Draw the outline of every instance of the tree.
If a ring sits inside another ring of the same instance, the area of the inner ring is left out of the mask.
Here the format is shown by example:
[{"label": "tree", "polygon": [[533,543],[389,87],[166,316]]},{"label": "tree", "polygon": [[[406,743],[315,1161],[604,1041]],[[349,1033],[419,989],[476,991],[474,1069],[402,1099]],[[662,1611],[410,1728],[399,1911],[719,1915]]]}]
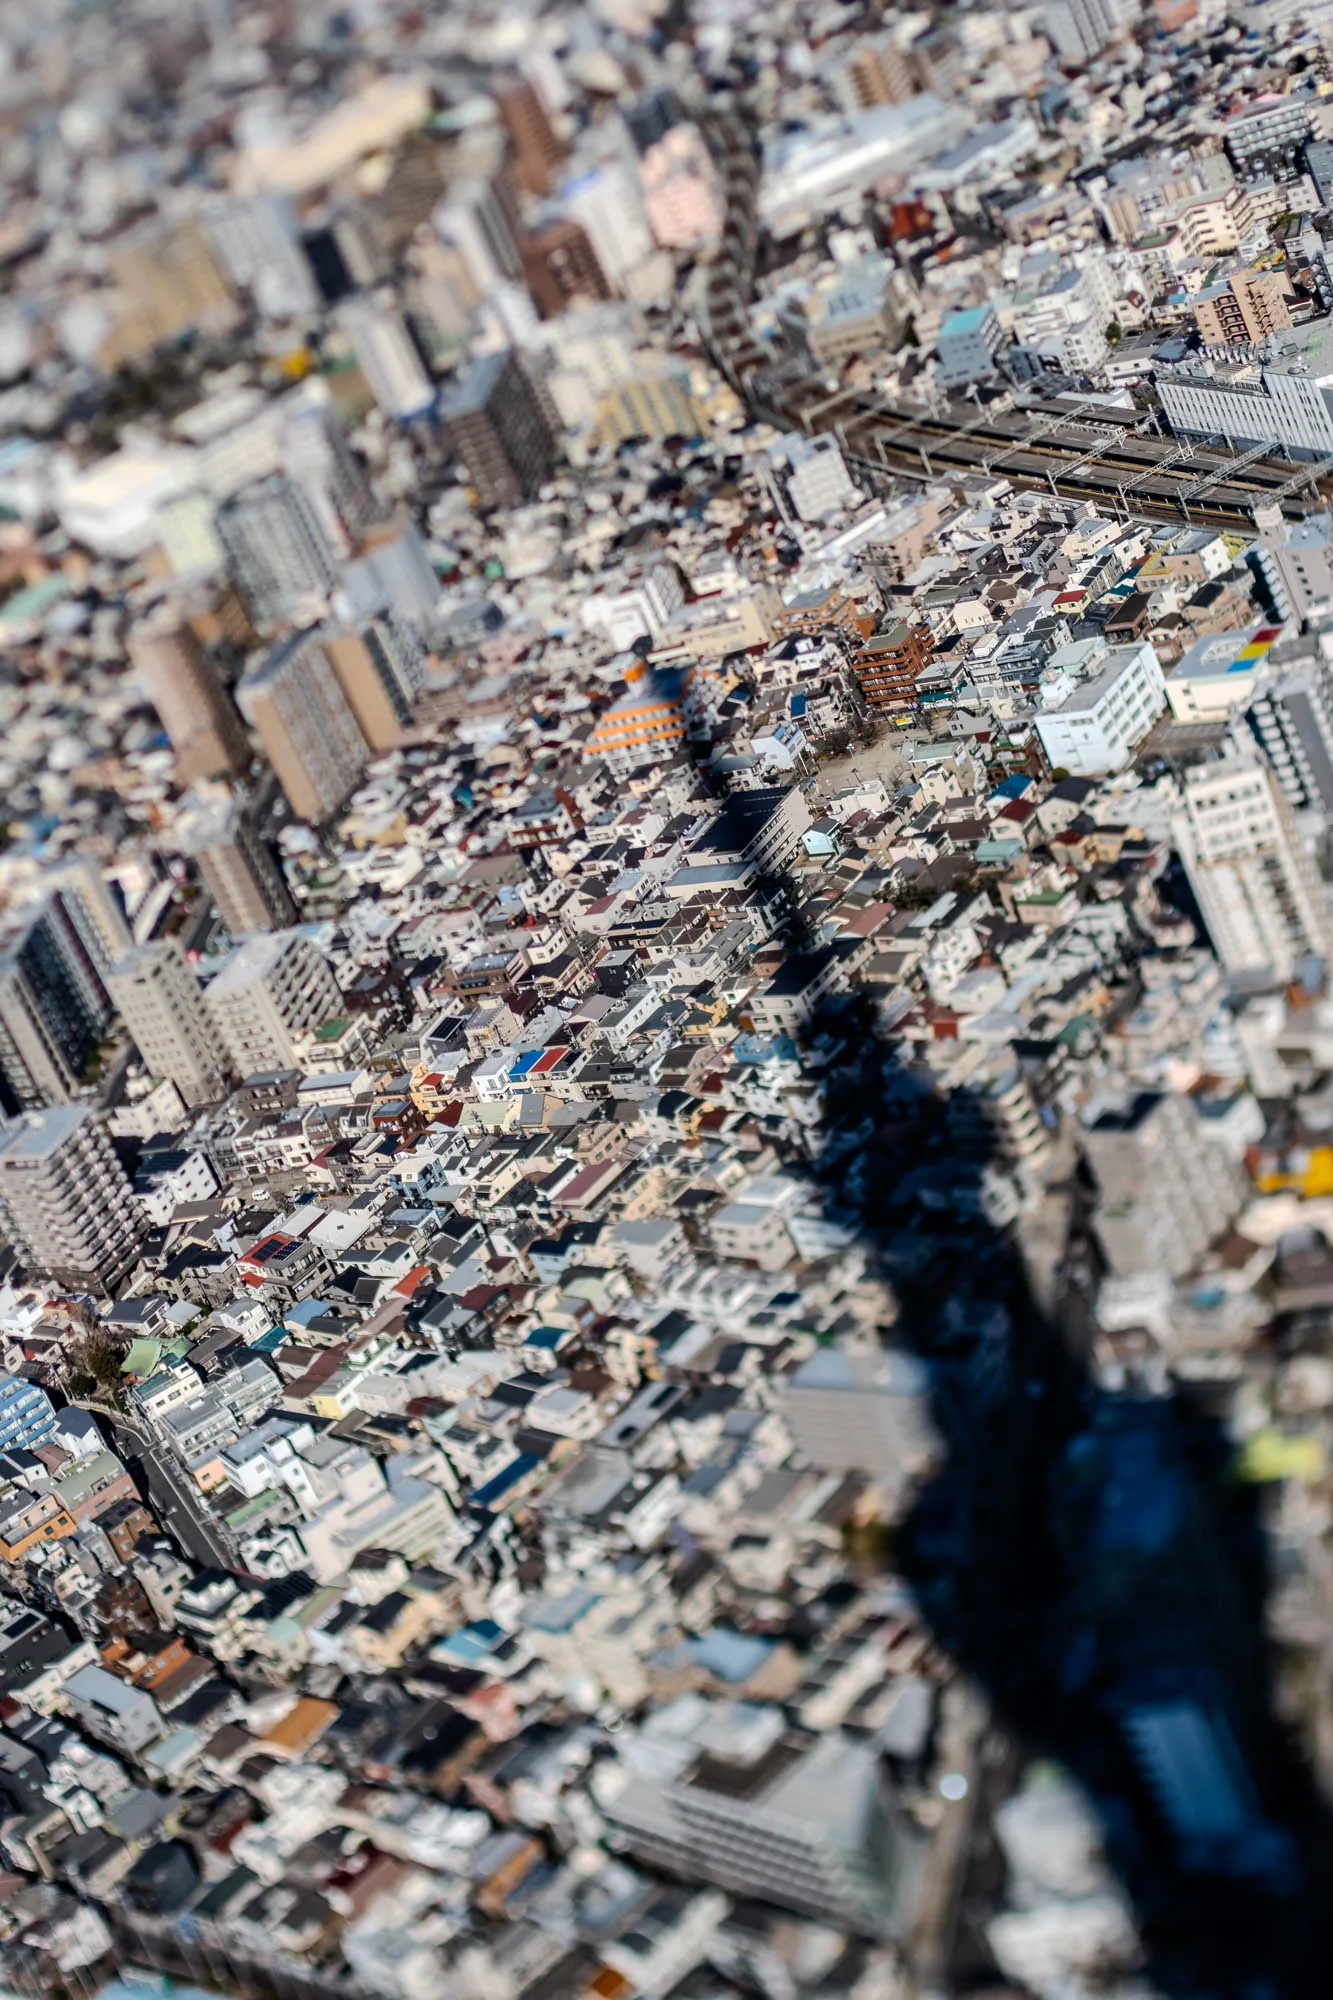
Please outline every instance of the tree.
[{"label": "tree", "polygon": [[1118,321],[1112,319],[1108,324],[1105,330],[1105,337],[1109,344],[1116,345],[1123,337],[1123,330]]}]

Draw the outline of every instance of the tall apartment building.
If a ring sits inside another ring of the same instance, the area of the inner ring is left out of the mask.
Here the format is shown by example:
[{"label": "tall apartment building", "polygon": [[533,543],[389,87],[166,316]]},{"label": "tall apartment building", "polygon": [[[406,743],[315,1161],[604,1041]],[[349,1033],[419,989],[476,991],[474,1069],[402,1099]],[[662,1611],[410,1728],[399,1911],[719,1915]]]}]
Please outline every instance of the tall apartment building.
[{"label": "tall apartment building", "polygon": [[507,280],[514,281],[522,277],[518,244],[523,228],[512,178],[496,152],[478,147],[476,157],[464,163],[472,170],[459,173],[433,215],[433,226],[443,242],[459,252],[468,275],[479,296],[486,297]]},{"label": "tall apartment building", "polygon": [[350,343],[358,364],[381,411],[395,420],[405,421],[424,415],[434,405],[436,389],[404,324],[395,310],[363,297],[346,303],[339,311],[339,322]]},{"label": "tall apartment building", "polygon": [[1252,986],[1289,982],[1306,956],[1327,956],[1330,946],[1329,921],[1319,869],[1299,843],[1291,808],[1269,765],[1259,753],[1240,750],[1186,773],[1183,811],[1172,823],[1173,838],[1218,957],[1232,979]]},{"label": "tall apartment building", "polygon": [[293,1068],[296,1052],[293,1038],[305,1030],[316,1029],[338,1014],[342,995],[325,958],[297,929],[249,937],[239,945],[205,989],[207,1007],[235,1073],[242,1078],[264,1071]]},{"label": "tall apartment building", "polygon": [[26,1267],[75,1287],[101,1293],[113,1289],[134,1264],[146,1225],[107,1134],[87,1106],[61,1105],[39,1112],[27,1112],[0,1135],[0,1225]]},{"label": "tall apartment building", "polygon": [[554,440],[535,392],[513,353],[505,350],[473,360],[440,407],[449,446],[463,463],[483,507],[511,506],[533,497],[555,468],[557,454]]},{"label": "tall apartment building", "polygon": [[201,778],[239,775],[247,769],[252,755],[242,720],[215,664],[181,616],[165,605],[131,629],[127,643],[130,660],[168,735],[175,755],[177,779],[186,787]]},{"label": "tall apartment building", "polygon": [[427,643],[435,636],[442,590],[419,531],[410,521],[384,525],[366,537],[359,556],[344,566],[335,604],[341,620],[352,625],[391,609],[398,621],[408,623]]},{"label": "tall apartment building", "polygon": [[299,224],[291,195],[277,192],[250,196],[221,196],[205,208],[204,225],[213,253],[233,288],[248,291],[261,315],[276,319],[300,317],[319,311],[320,299],[311,268],[301,244]]},{"label": "tall apartment building", "polygon": [[278,867],[255,828],[247,801],[229,797],[216,800],[198,799],[180,817],[176,835],[182,853],[194,861],[226,930],[233,939],[290,924],[295,912]]},{"label": "tall apartment building", "polygon": [[174,1082],[187,1106],[215,1101],[224,1091],[226,1068],[198,982],[177,940],[163,937],[140,946],[121,959],[107,976],[110,994],[151,1075]]},{"label": "tall apartment building", "polygon": [[1333,550],[1326,518],[1317,516],[1307,521],[1283,524],[1281,541],[1265,536],[1256,544],[1253,555],[1267,587],[1279,619],[1294,619],[1301,623],[1326,617],[1333,608]]},{"label": "tall apartment building", "polygon": [[313,824],[323,823],[338,810],[363,773],[368,755],[368,745],[327,651],[324,631],[313,628],[280,641],[243,679],[237,689],[239,704],[254,729],[294,814]]},{"label": "tall apartment building", "polygon": [[629,379],[610,387],[597,401],[595,413],[596,430],[601,441],[613,446],[632,441],[697,436],[704,426],[704,417],[693,391],[689,371],[663,358],[661,365],[646,366]]},{"label": "tall apartment building", "polygon": [[576,302],[602,302],[611,298],[610,286],[584,229],[570,218],[561,218],[525,235],[521,247],[525,280],[533,301],[543,319],[554,318]]},{"label": "tall apartment building", "polygon": [[1058,54],[1071,62],[1089,62],[1114,40],[1139,10],[1138,6],[1125,4],[1125,0],[1049,0],[1042,12],[1042,22]]},{"label": "tall apartment building", "polygon": [[277,471],[243,487],[219,508],[215,525],[235,581],[256,624],[270,626],[319,614],[326,606],[337,575],[333,550],[305,493],[293,478]]},{"label": "tall apartment building", "polygon": [[553,128],[540,96],[531,83],[521,82],[500,92],[496,100],[501,119],[511,143],[513,178],[518,188],[526,193],[543,197],[549,195],[555,173],[565,156],[565,149]]},{"label": "tall apartment building", "polygon": [[385,611],[351,632],[332,632],[320,642],[368,747],[376,754],[396,747],[410,722],[416,697],[424,681],[424,651],[410,624]]},{"label": "tall apartment building", "polygon": [[1237,1215],[1245,1194],[1244,1172],[1222,1149],[1203,1138],[1193,1100],[1181,1095],[1143,1093],[1123,1110],[1103,1113],[1082,1136],[1082,1148],[1099,1190],[1093,1225],[1105,1258],[1115,1277],[1182,1276]]},{"label": "tall apartment building", "polygon": [[720,238],[725,217],[721,175],[700,129],[692,123],[678,123],[642,155],[639,167],[644,203],[655,242],[665,248],[697,252],[712,247]]},{"label": "tall apartment building", "polygon": [[97,1047],[111,1026],[115,1011],[105,983],[111,964],[131,943],[129,932],[92,863],[73,863],[62,870],[40,901],[17,912],[0,943],[0,1095],[10,1106],[24,1109],[63,1104],[75,1094]]},{"label": "tall apartment building", "polygon": [[1244,718],[1266,756],[1284,796],[1293,808],[1317,811],[1333,817],[1333,671],[1321,657],[1295,666],[1258,689]]},{"label": "tall apartment building", "polygon": [[1278,272],[1237,271],[1224,281],[1196,294],[1190,303],[1204,346],[1256,345],[1273,332],[1291,329],[1292,321],[1288,305],[1291,295],[1283,275]]}]

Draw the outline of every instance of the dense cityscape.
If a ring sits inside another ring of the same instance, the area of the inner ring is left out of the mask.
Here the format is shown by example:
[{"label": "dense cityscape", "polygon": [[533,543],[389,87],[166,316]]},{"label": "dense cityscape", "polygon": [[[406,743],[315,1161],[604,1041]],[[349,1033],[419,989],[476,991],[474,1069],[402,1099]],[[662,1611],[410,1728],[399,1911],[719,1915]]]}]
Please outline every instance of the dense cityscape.
[{"label": "dense cityscape", "polygon": [[69,1],[0,8],[0,1992],[6,2000],[945,2000],[1314,2000],[1333,1945],[1333,80],[1333,0],[1060,0],[893,11],[851,0]]}]

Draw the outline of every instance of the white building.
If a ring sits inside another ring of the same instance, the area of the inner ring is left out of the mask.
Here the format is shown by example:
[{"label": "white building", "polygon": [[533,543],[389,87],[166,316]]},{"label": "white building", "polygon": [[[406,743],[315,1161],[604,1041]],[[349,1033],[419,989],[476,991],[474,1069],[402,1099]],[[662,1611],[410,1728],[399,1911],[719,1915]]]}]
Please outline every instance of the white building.
[{"label": "white building", "polygon": [[1184,788],[1184,812],[1172,822],[1172,835],[1217,954],[1229,976],[1251,985],[1289,982],[1305,957],[1329,952],[1329,925],[1325,895],[1315,862],[1299,845],[1290,808],[1271,770],[1257,751],[1242,750],[1188,772]]},{"label": "white building", "polygon": [[1153,647],[1146,643],[1111,649],[1093,678],[1046,694],[1047,710],[1036,718],[1039,737],[1050,766],[1081,778],[1123,770],[1137,745],[1148,732],[1166,703],[1162,671]]},{"label": "white building", "polygon": [[425,414],[434,404],[436,392],[405,326],[395,312],[371,300],[359,299],[344,304],[338,318],[379,408],[389,417],[405,421]]},{"label": "white building", "polygon": [[784,437],[770,449],[769,458],[785,490],[792,509],[802,522],[820,522],[861,500],[861,494],[849,472],[837,442],[832,436],[806,437],[795,433]]},{"label": "white building", "polygon": [[175,1082],[185,1103],[191,1106],[217,1099],[224,1089],[225,1062],[197,981],[176,939],[164,938],[144,944],[118,960],[107,976],[107,988],[151,1075]]},{"label": "white building", "polygon": [[1190,647],[1165,683],[1166,696],[1175,719],[1184,722],[1219,721],[1251,699],[1264,668],[1268,652],[1281,631],[1280,625],[1261,623],[1253,627],[1206,636]]},{"label": "white building", "polygon": [[1333,456],[1333,409],[1328,396],[1333,387],[1333,339],[1327,319],[1273,337],[1279,356],[1261,366],[1258,382],[1236,370],[1160,379],[1157,386],[1162,407],[1175,435],[1220,440],[1239,447],[1261,444],[1286,447],[1296,455],[1319,458]]}]

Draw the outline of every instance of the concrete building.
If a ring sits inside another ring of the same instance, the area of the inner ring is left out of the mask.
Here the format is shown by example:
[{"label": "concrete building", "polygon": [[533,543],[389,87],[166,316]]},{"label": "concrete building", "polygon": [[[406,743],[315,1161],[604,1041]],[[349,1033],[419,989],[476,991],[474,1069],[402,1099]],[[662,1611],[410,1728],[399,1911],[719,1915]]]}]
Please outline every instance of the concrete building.
[{"label": "concrete building", "polygon": [[543,319],[554,318],[572,306],[607,301],[611,296],[609,283],[583,227],[569,218],[561,218],[525,235],[521,248],[525,279],[531,297]]},{"label": "concrete building", "polygon": [[1227,279],[1194,295],[1191,306],[1204,346],[1257,345],[1272,333],[1293,327],[1288,304],[1291,294],[1282,272],[1237,271]]},{"label": "concrete building", "polygon": [[651,1762],[607,1799],[606,1809],[636,1855],[673,1873],[777,1904],[862,1936],[900,1936],[916,1907],[920,1852],[896,1812],[872,1742],[833,1731],[816,1738],[788,1730],[778,1707],[711,1703],[696,1727],[695,1740],[668,1739]]},{"label": "concrete building", "polygon": [[0,1454],[16,1450],[32,1450],[56,1433],[57,1422],[52,1405],[44,1390],[34,1383],[15,1375],[0,1377]]},{"label": "concrete building", "polygon": [[126,645],[133,666],[168,735],[175,755],[177,780],[187,786],[202,778],[240,775],[248,768],[252,754],[242,720],[215,664],[184,620],[166,605],[131,629]]},{"label": "concrete building", "polygon": [[299,224],[294,203],[284,192],[248,197],[222,196],[205,208],[204,223],[212,251],[233,289],[248,291],[261,315],[275,319],[298,318],[318,312],[320,300],[309,263],[302,249]]},{"label": "concrete building", "polygon": [[499,92],[495,101],[501,120],[511,142],[513,178],[518,188],[527,194],[544,197],[550,194],[553,179],[564,157],[565,150],[553,127],[541,98],[531,82],[522,81]]},{"label": "concrete building", "polygon": [[483,507],[511,506],[533,497],[557,464],[555,443],[535,394],[514,353],[504,350],[473,361],[441,403],[440,414],[451,449],[465,466]]},{"label": "concrete building", "polygon": [[297,929],[252,936],[239,945],[204,990],[207,1006],[235,1073],[242,1078],[261,1072],[293,1068],[296,1064],[296,1036],[319,1027],[339,1013],[342,994],[323,954]]},{"label": "concrete building", "polygon": [[424,415],[433,407],[437,391],[405,326],[396,312],[372,299],[361,298],[346,302],[339,310],[338,321],[352,348],[358,364],[380,409],[394,420],[407,421]]},{"label": "concrete building", "polygon": [[196,864],[226,930],[235,939],[253,932],[289,925],[295,912],[278,867],[256,831],[248,803],[239,797],[214,800],[200,798],[183,813],[177,827],[177,840],[182,852]]},{"label": "concrete building", "polygon": [[938,376],[941,386],[949,388],[989,379],[996,374],[997,358],[1003,346],[1003,332],[994,307],[988,304],[954,311],[944,320],[937,338]]},{"label": "concrete building", "polygon": [[1080,778],[1122,770],[1167,703],[1164,678],[1153,646],[1145,644],[1110,649],[1090,679],[1044,690],[1045,707],[1036,717],[1038,735],[1050,767]]},{"label": "concrete building", "polygon": [[326,821],[336,812],[363,774],[369,747],[327,649],[328,631],[315,627],[280,642],[243,678],[237,689],[239,704],[257,734],[294,814],[315,825]]},{"label": "concrete building", "polygon": [[145,1691],[96,1664],[81,1667],[63,1684],[63,1699],[73,1716],[95,1739],[132,1758],[164,1734],[162,1719],[154,1699]]},{"label": "concrete building", "polygon": [[1049,0],[1041,12],[1041,20],[1058,54],[1066,60],[1075,63],[1088,63],[1121,34],[1138,11],[1137,6],[1120,4],[1120,0]]},{"label": "concrete building", "polygon": [[724,220],[721,176],[697,125],[677,122],[642,154],[639,171],[649,223],[655,241],[664,248],[697,253],[712,247],[720,237]]},{"label": "concrete building", "polygon": [[261,626],[294,622],[324,612],[337,575],[334,552],[311,504],[301,487],[285,473],[274,473],[242,488],[218,510],[217,528],[233,577],[254,621]]},{"label": "concrete building", "polygon": [[822,1470],[868,1473],[895,1495],[934,1463],[941,1446],[929,1413],[930,1378],[923,1362],[902,1350],[844,1344],[820,1349],[788,1378],[782,1393],[782,1411],[799,1452],[809,1464]]},{"label": "concrete building", "polygon": [[73,1096],[113,1019],[114,1009],[105,983],[109,965],[131,942],[122,918],[117,936],[109,920],[115,908],[91,864],[71,864],[65,882],[17,914],[0,941],[0,1081],[10,1106],[25,1109],[64,1103]]},{"label": "concrete building", "polygon": [[1253,554],[1279,620],[1293,619],[1302,625],[1327,619],[1333,612],[1333,541],[1327,517],[1283,524],[1280,541],[1266,536],[1256,544]]},{"label": "concrete building", "polygon": [[1298,840],[1290,806],[1271,769],[1258,751],[1237,751],[1188,771],[1184,784],[1184,810],[1172,823],[1172,834],[1216,953],[1232,979],[1249,986],[1289,982],[1306,956],[1327,956],[1330,944],[1326,899],[1317,866]]},{"label": "concrete building", "polygon": [[1291,807],[1333,816],[1333,668],[1321,657],[1281,671],[1260,686],[1244,717],[1264,753],[1283,793]]},{"label": "concrete building", "polygon": [[1143,1093],[1123,1110],[1104,1112],[1082,1136],[1082,1147],[1099,1189],[1093,1227],[1113,1277],[1123,1278],[1162,1274],[1175,1278],[1190,1270],[1204,1250],[1226,1229],[1241,1207],[1246,1185],[1242,1169],[1222,1148],[1205,1141],[1192,1099],[1180,1095]]},{"label": "concrete building", "polygon": [[1206,370],[1159,377],[1156,385],[1162,408],[1174,435],[1222,441],[1239,448],[1263,444],[1288,449],[1294,456],[1321,459],[1333,455],[1333,341],[1328,320],[1320,320],[1273,337],[1278,351],[1261,365],[1257,385],[1247,364],[1214,364]]},{"label": "concrete building", "polygon": [[423,648],[410,626],[389,611],[371,619],[353,633],[330,633],[322,642],[323,650],[368,747],[376,754],[396,747],[412,718],[413,706],[425,679]]},{"label": "concrete building", "polygon": [[176,939],[161,938],[137,947],[114,966],[108,976],[109,992],[151,1075],[175,1082],[187,1107],[210,1102],[223,1095],[226,1067],[197,979]]},{"label": "concrete building", "polygon": [[101,1125],[86,1106],[60,1105],[41,1112],[27,1112],[0,1134],[0,1224],[25,1267],[77,1288],[95,1292],[110,1292],[133,1267],[145,1226],[128,1180]]},{"label": "concrete building", "polygon": [[195,329],[216,333],[224,332],[236,319],[236,304],[201,222],[191,216],[175,220],[153,219],[115,239],[108,252],[110,274],[121,302],[117,316],[99,351],[99,362],[108,370],[144,356],[163,343]]},{"label": "concrete building", "polygon": [[882,104],[896,105],[906,102],[917,87],[909,62],[889,29],[859,39],[846,56],[832,66],[828,78],[828,87],[843,113],[850,114]]},{"label": "concrete building", "polygon": [[1256,625],[1204,636],[1188,649],[1165,682],[1165,692],[1174,717],[1180,722],[1212,722],[1222,720],[1249,700],[1263,675],[1269,651],[1281,635],[1281,627],[1262,620]]}]

